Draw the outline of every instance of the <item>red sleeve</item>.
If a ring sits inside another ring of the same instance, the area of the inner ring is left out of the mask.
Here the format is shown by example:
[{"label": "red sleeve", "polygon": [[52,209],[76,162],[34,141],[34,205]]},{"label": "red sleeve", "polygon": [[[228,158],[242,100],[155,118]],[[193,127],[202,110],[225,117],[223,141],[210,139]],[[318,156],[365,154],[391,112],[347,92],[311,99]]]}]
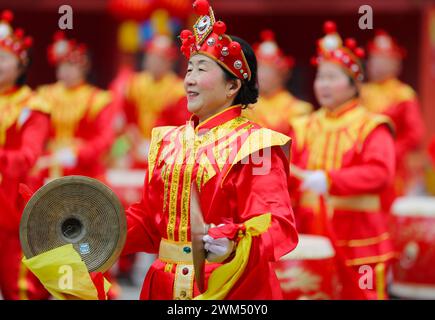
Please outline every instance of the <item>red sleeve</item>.
[{"label": "red sleeve", "polygon": [[161,237],[160,233],[158,231],[156,220],[157,219],[156,215],[152,213],[147,205],[148,201],[147,199],[148,193],[148,172],[145,177],[143,193],[141,201],[132,205],[126,210],[127,224],[127,237],[125,246],[123,250],[123,254],[129,254],[137,252],[158,253]]},{"label": "red sleeve", "polygon": [[48,137],[50,120],[48,115],[37,111],[32,111],[32,113],[28,120],[25,122],[21,130],[21,145],[19,149],[13,150],[4,150],[0,149],[0,170],[3,175],[18,178],[24,177],[34,165],[44,149]]},{"label": "red sleeve", "polygon": [[[272,217],[272,223],[267,232],[258,237],[254,237],[250,256],[258,259],[262,259],[266,258],[270,261],[275,261],[293,249],[294,249],[298,241],[293,212],[291,207],[288,186],[288,162],[280,147],[272,147],[264,150],[262,163],[260,165],[248,164],[238,164],[230,171],[229,176],[228,183],[231,183],[236,199],[236,204],[238,216],[235,222],[242,223],[255,216],[267,213],[271,213]],[[255,170],[261,167],[267,170],[256,173]]]},{"label": "red sleeve", "polygon": [[297,204],[299,202],[299,198],[301,194],[300,185],[302,181],[300,177],[296,171],[301,169],[298,168],[303,168],[304,166],[302,162],[302,149],[300,145],[298,147],[298,142],[295,131],[291,128],[289,136],[290,136],[292,140],[290,152],[290,162],[291,164],[289,180],[289,189],[291,197],[293,204]]},{"label": "red sleeve", "polygon": [[81,164],[93,162],[97,158],[101,156],[104,152],[108,150],[114,138],[114,128],[113,121],[114,117],[113,106],[110,104],[100,112],[96,118],[92,123],[92,139],[86,139],[84,143],[78,151],[78,162]]},{"label": "red sleeve", "polygon": [[392,182],[395,170],[395,151],[393,138],[389,130],[386,126],[380,126],[373,130],[365,140],[361,153],[359,161],[352,166],[328,172],[330,184],[329,193],[335,195],[349,195],[380,192],[385,187]]},{"label": "red sleeve", "polygon": [[431,158],[433,165],[434,167],[435,165],[435,137],[433,137],[430,143],[429,147],[428,151],[429,149],[429,154]]},{"label": "red sleeve", "polygon": [[290,157],[290,162],[293,164],[298,165],[298,164],[300,160],[300,146],[298,146],[298,141],[297,139],[295,130],[291,127],[290,128],[289,135],[291,138],[292,139]]},{"label": "red sleeve", "polygon": [[424,134],[424,125],[420,110],[420,107],[417,100],[411,100],[403,102],[398,105],[398,115],[402,117],[399,130],[397,134],[395,146],[396,149],[397,159],[401,159],[410,151],[414,150],[419,147],[422,141]]},{"label": "red sleeve", "polygon": [[133,101],[127,100],[125,99],[122,104],[122,106],[126,119],[127,123],[137,125],[138,119],[138,114],[136,105]]}]

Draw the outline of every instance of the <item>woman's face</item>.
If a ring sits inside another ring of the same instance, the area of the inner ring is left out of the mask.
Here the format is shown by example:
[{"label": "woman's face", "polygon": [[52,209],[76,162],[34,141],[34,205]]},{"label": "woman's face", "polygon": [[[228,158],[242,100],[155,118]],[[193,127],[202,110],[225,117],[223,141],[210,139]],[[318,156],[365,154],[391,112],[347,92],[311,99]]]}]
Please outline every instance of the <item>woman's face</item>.
[{"label": "woman's face", "polygon": [[172,64],[173,64],[172,60],[168,58],[161,54],[150,52],[145,55],[143,62],[143,69],[147,71],[152,74],[155,79],[159,80],[167,74],[172,71]]},{"label": "woman's face", "polygon": [[400,73],[401,69],[401,61],[399,58],[391,57],[386,55],[378,54],[371,54],[368,59],[367,64],[367,72],[369,81],[380,82],[394,77],[398,77]]},{"label": "woman's face", "polygon": [[196,54],[189,59],[187,72],[184,79],[184,85],[188,102],[188,108],[189,112],[196,114],[200,119],[204,119],[231,105],[236,96],[240,88],[241,84],[240,80],[226,80],[224,73],[220,66],[210,58],[204,55]]},{"label": "woman's face", "polygon": [[80,84],[85,80],[86,76],[86,67],[82,65],[68,62],[63,62],[58,65],[56,72],[57,79],[62,82],[63,82],[66,87],[73,87]]},{"label": "woman's face", "polygon": [[0,88],[4,88],[12,86],[15,84],[21,73],[21,69],[18,58],[10,52],[4,50],[0,50]]},{"label": "woman's face", "polygon": [[283,88],[286,78],[284,74],[278,70],[276,66],[273,66],[269,64],[261,63],[261,61],[258,65],[258,79],[259,83],[260,95],[268,96],[274,93],[279,89]]},{"label": "woman's face", "polygon": [[332,110],[341,105],[355,96],[357,92],[357,88],[350,81],[349,77],[341,67],[331,62],[323,62],[319,64],[314,84],[314,91],[317,99],[320,105]]}]

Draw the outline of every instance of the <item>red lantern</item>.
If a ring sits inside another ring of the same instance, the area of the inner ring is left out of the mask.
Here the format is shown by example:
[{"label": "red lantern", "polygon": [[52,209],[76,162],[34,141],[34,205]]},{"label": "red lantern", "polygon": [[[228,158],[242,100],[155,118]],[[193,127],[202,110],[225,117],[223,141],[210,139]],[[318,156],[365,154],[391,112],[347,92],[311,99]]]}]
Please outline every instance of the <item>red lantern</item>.
[{"label": "red lantern", "polygon": [[171,17],[176,17],[178,18],[183,19],[187,18],[190,13],[192,12],[192,0],[158,0],[158,7],[161,8],[166,9]]},{"label": "red lantern", "polygon": [[108,4],[108,10],[116,17],[123,20],[126,19],[133,19],[138,21],[142,21],[148,19],[152,13],[156,8],[158,0],[110,0]]}]

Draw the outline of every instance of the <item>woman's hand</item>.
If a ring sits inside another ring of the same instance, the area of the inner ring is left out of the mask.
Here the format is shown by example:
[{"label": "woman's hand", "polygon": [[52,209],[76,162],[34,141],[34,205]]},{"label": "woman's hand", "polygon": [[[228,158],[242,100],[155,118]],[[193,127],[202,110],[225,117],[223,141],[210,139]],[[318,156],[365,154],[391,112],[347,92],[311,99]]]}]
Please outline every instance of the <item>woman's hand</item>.
[{"label": "woman's hand", "polygon": [[232,253],[234,251],[235,245],[234,241],[227,238],[219,238],[215,239],[208,235],[203,236],[204,248],[208,251],[206,257],[209,262],[213,262],[220,263],[226,260]]}]

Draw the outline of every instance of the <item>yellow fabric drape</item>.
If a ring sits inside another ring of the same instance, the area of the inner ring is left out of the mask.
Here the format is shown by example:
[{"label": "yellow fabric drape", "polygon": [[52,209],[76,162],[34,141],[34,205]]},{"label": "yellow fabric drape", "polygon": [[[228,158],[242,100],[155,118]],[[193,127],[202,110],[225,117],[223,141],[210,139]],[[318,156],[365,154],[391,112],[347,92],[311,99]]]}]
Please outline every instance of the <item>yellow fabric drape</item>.
[{"label": "yellow fabric drape", "polygon": [[[62,300],[74,299],[91,300],[98,300],[98,294],[87,268],[80,256],[73,247],[71,243],[46,252],[29,259],[23,258],[23,263],[41,282],[48,291],[56,298]],[[110,288],[111,284],[104,278],[104,288],[106,295]]]},{"label": "yellow fabric drape", "polygon": [[252,241],[252,237],[257,236],[267,231],[271,223],[271,214],[267,213],[250,219],[244,223],[246,229],[245,233],[240,239],[236,249],[235,257],[229,262],[219,267],[213,271],[209,278],[207,291],[193,299],[200,300],[221,300],[225,298],[228,293],[242,275],[248,262]]}]

